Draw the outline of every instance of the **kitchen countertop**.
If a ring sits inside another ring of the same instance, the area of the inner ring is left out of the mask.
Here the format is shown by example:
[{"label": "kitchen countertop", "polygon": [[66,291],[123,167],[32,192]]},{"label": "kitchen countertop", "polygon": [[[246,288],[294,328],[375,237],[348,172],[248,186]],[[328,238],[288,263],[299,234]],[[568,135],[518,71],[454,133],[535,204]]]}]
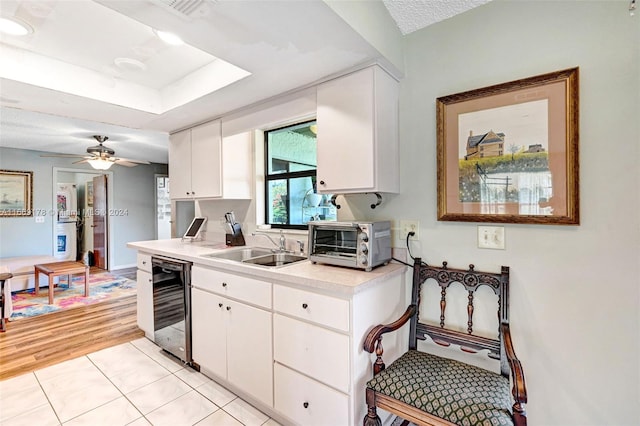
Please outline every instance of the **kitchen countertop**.
[{"label": "kitchen countertop", "polygon": [[264,280],[271,279],[291,284],[303,288],[310,288],[348,295],[354,294],[386,281],[390,278],[408,271],[408,267],[403,264],[393,262],[386,265],[377,267],[368,272],[361,270],[330,265],[314,264],[308,260],[302,261],[279,267],[269,268],[223,259],[204,257],[204,255],[236,249],[243,247],[228,247],[223,243],[205,241],[199,242],[190,242],[177,239],[140,241],[127,243],[127,247],[151,254],[163,255],[193,262],[196,265],[207,266],[233,273],[238,273]]}]

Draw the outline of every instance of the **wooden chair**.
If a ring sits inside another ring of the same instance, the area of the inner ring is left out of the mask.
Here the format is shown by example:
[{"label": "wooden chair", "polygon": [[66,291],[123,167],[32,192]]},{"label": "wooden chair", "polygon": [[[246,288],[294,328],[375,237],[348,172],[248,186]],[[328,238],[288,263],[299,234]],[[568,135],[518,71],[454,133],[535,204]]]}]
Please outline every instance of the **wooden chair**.
[{"label": "wooden chair", "polygon": [[[413,269],[412,301],[403,316],[391,324],[375,326],[368,334],[364,343],[364,349],[371,354],[375,351],[377,356],[373,366],[374,378],[367,383],[366,398],[368,410],[363,422],[364,426],[380,426],[381,422],[375,407],[383,409],[411,422],[420,425],[508,425],[524,426],[527,422],[524,405],[527,401],[524,373],[513,347],[509,325],[509,268],[503,265],[501,273],[476,272],[471,264],[468,270],[450,269],[444,261],[442,268],[424,264],[416,257]],[[496,340],[473,334],[474,297],[477,288],[487,285],[498,297],[498,309],[499,327]],[[418,350],[417,340],[426,340],[427,336],[441,346],[457,345],[465,352],[488,350],[488,357],[500,361],[500,374],[464,363]],[[449,285],[455,282],[462,284],[468,293],[467,310],[467,332],[445,328],[446,295]],[[422,284],[431,278],[437,282],[441,290],[439,326],[429,325],[419,322]],[[382,358],[383,353],[382,338],[383,334],[397,330],[410,321],[408,351],[386,368]],[[509,395],[509,373],[514,385]]]}]

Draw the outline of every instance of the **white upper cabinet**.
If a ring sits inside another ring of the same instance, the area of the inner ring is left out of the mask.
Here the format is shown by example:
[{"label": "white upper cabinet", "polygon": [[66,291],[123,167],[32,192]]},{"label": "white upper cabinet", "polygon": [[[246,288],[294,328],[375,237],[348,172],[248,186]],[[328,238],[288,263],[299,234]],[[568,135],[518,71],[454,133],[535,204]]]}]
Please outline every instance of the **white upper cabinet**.
[{"label": "white upper cabinet", "polygon": [[170,193],[172,199],[209,198],[251,199],[251,134],[247,133],[236,135],[222,139],[221,134],[221,124],[220,119],[173,134],[170,138],[169,159]]},{"label": "white upper cabinet", "polygon": [[373,66],[319,85],[317,89],[317,171],[318,191],[326,193],[399,192],[398,102],[398,82],[378,66]]},{"label": "white upper cabinet", "polygon": [[189,129],[170,135],[169,154],[170,195],[172,199],[191,198],[191,130]]}]

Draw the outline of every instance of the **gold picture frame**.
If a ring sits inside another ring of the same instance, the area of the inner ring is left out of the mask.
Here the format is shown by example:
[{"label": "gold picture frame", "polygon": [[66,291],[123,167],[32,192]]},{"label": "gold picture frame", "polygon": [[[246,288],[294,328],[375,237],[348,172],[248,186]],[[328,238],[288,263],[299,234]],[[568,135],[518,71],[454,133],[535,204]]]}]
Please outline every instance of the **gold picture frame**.
[{"label": "gold picture frame", "polygon": [[0,170],[0,217],[28,217],[33,216],[33,172],[27,171]]},{"label": "gold picture frame", "polygon": [[579,164],[578,160],[579,118],[578,69],[577,67],[438,98],[436,102],[437,116],[437,175],[438,221],[446,221],[573,225],[579,225]]}]

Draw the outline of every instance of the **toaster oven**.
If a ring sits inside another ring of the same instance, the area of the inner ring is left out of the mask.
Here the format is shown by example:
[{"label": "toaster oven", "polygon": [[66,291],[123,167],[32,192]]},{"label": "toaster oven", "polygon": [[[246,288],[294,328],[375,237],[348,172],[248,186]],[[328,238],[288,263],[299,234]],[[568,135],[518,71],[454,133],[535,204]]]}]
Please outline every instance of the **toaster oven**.
[{"label": "toaster oven", "polygon": [[391,259],[391,221],[357,222],[318,222],[308,222],[309,230],[309,241],[308,245],[309,259],[314,263],[320,263],[361,269],[368,271],[377,266],[388,263]]}]

